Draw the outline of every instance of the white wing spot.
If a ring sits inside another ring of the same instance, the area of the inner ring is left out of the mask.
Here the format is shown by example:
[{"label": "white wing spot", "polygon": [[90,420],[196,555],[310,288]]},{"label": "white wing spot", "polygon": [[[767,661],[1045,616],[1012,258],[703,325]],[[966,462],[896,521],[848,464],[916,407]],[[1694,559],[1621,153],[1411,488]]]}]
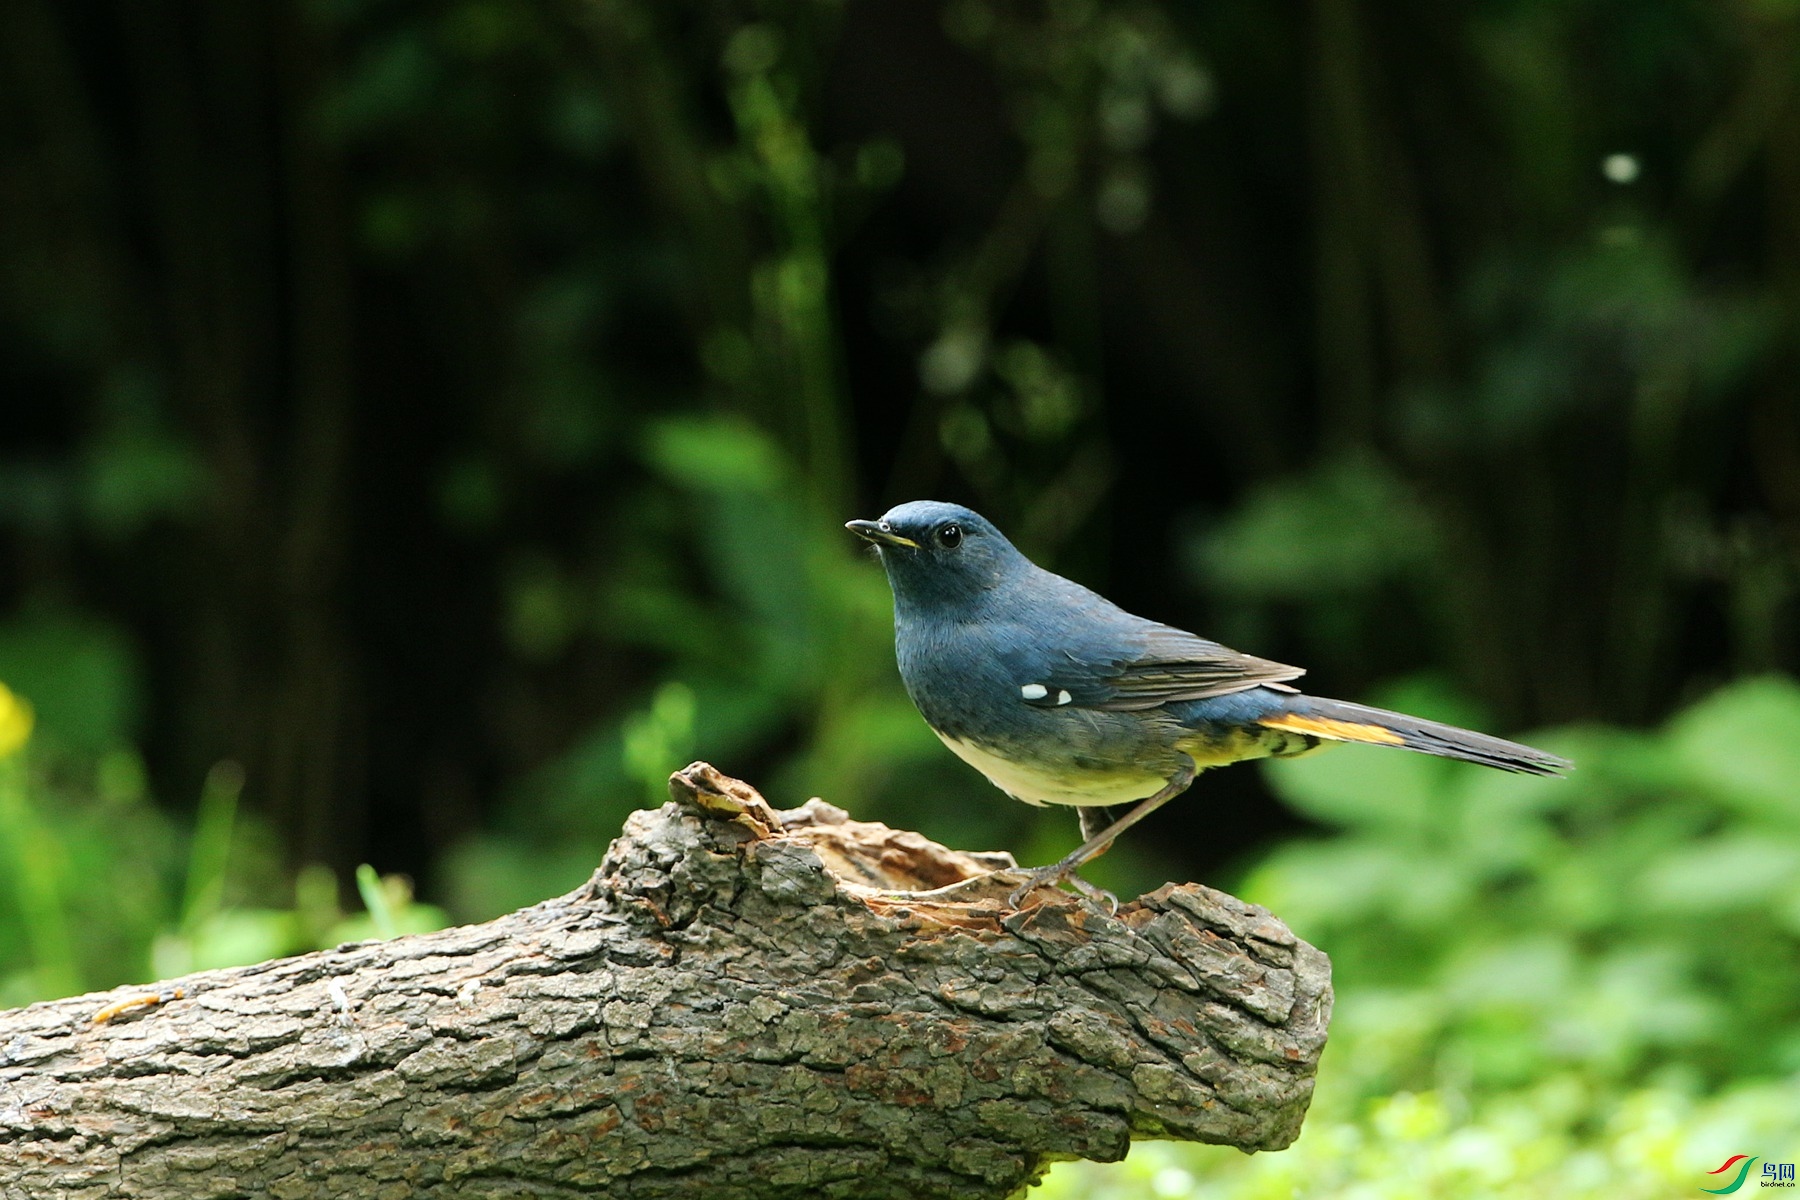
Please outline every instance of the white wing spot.
[{"label": "white wing spot", "polygon": [[1033,701],[1045,698],[1048,693],[1047,687],[1039,683],[1031,683],[1021,687],[1020,692],[1024,699]]},{"label": "white wing spot", "polygon": [[1066,690],[1059,690],[1057,694],[1056,705],[1066,705],[1070,703],[1072,699],[1071,693]]}]

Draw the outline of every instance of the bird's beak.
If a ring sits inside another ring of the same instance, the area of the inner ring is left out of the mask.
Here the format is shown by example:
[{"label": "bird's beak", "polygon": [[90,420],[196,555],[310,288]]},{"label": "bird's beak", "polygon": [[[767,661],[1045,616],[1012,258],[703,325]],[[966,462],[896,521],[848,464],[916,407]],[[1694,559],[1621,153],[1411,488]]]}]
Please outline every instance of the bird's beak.
[{"label": "bird's beak", "polygon": [[896,533],[877,522],[865,520],[853,520],[846,523],[845,527],[863,539],[878,545],[890,545],[918,549],[918,543]]}]

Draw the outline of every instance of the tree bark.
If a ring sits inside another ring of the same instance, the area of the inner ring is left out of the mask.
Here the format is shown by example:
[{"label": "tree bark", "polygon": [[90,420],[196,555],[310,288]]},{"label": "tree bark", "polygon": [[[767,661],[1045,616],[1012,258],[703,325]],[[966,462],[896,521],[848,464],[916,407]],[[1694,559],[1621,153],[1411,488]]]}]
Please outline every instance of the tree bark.
[{"label": "tree bark", "polygon": [[[135,1198],[686,1197],[1004,1197],[1020,1191],[1054,1158],[1120,1159],[1133,1137],[1195,1139],[1253,1150],[1285,1147],[1300,1129],[1331,1006],[1328,961],[1265,911],[1199,885],[1166,886],[1108,915],[1059,891],[1017,913],[1003,909],[1004,881],[956,898],[893,898],[876,889],[928,889],[976,877],[1011,858],[952,852],[915,834],[855,821],[820,800],[779,814],[749,787],[697,763],[671,778],[672,803],[633,815],[592,879],[577,891],[491,922],[44,1004],[0,1014],[0,1195],[9,1200]],[[104,1013],[139,993],[162,1001]]]}]

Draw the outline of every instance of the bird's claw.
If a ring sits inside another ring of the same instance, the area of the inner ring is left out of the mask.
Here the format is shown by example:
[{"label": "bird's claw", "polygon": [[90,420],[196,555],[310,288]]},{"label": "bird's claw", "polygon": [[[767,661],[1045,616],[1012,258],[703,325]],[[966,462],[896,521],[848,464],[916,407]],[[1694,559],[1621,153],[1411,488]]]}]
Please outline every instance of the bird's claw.
[{"label": "bird's claw", "polygon": [[936,888],[920,890],[873,888],[859,889],[859,894],[888,901],[913,902],[958,902],[971,895],[979,899],[979,893],[1002,877],[1017,875],[1017,871],[1005,868],[985,872]]},{"label": "bird's claw", "polygon": [[1007,906],[1013,909],[1019,909],[1027,895],[1041,887],[1055,887],[1065,882],[1092,904],[1104,909],[1105,915],[1115,916],[1119,907],[1119,901],[1113,894],[1086,881],[1077,874],[1075,866],[1066,862],[1060,862],[1024,873],[1024,882],[1008,895]]},{"label": "bird's claw", "polygon": [[1109,891],[1092,884],[1071,871],[1066,880],[1086,899],[1092,904],[1104,910],[1104,916],[1113,917],[1117,915],[1120,905],[1118,897]]},{"label": "bird's claw", "polygon": [[963,901],[965,897],[979,899],[981,893],[999,881],[1018,878],[1023,881],[1006,897],[1006,908],[1020,910],[1026,897],[1038,888],[1055,887],[1065,883],[1107,916],[1115,916],[1120,906],[1118,898],[1108,891],[1090,883],[1078,875],[1074,865],[1062,862],[1050,866],[1029,870],[1003,868],[964,879],[955,883],[928,890],[861,889],[859,894],[888,901],[939,903]]}]

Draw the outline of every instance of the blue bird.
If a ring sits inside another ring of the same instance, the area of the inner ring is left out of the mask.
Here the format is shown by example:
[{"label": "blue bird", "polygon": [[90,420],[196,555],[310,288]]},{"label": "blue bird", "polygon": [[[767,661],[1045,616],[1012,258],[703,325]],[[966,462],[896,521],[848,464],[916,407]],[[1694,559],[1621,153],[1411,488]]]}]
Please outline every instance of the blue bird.
[{"label": "blue bird", "polygon": [[[1553,775],[1572,766],[1568,761],[1521,744],[1389,711],[1303,694],[1291,684],[1304,670],[1245,654],[1179,629],[1130,614],[1096,593],[1032,563],[986,519],[961,505],[918,500],[895,507],[877,521],[855,520],[845,526],[877,547],[894,595],[897,661],[905,687],[926,722],[948,748],[1015,800],[1076,807],[1085,843],[1056,864],[1030,871],[1007,901],[1015,909],[1033,889],[1065,882],[1092,896],[1103,895],[1075,873],[1123,832],[1187,789],[1201,770],[1255,758],[1296,756],[1344,742],[1391,746],[1526,774]],[[1109,808],[1126,803],[1136,805],[1115,821]]]}]

